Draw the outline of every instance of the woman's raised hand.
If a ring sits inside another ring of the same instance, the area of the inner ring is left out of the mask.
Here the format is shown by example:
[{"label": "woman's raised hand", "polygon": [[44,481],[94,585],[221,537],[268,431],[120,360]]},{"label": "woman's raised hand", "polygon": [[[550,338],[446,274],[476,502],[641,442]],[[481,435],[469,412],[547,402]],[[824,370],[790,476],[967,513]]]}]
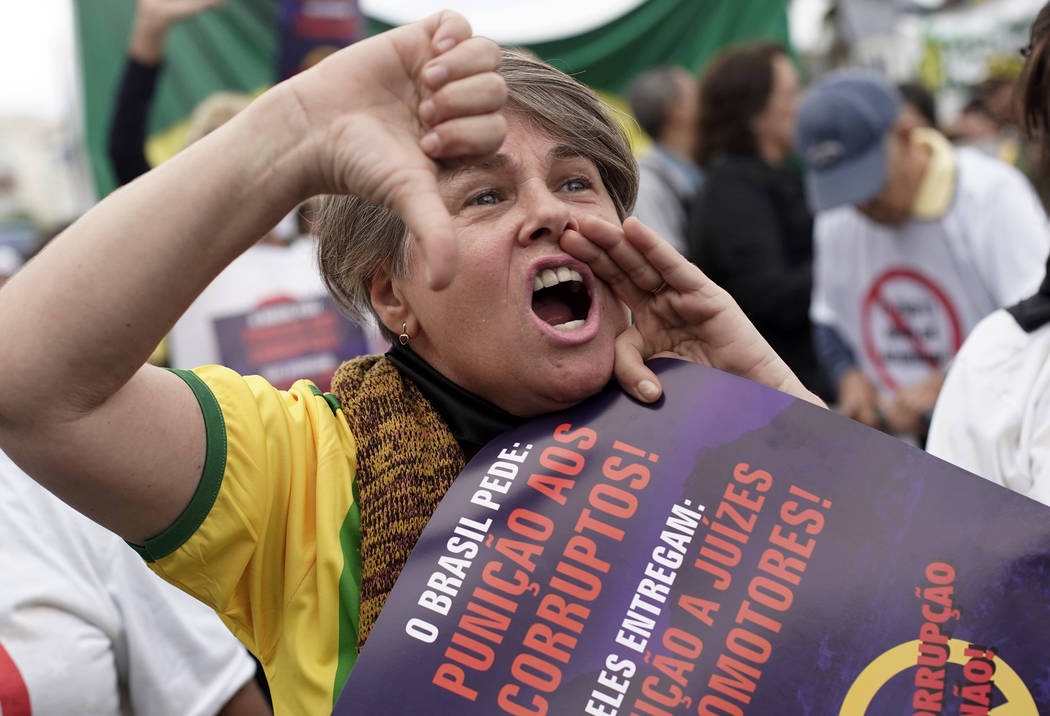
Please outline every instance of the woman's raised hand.
[{"label": "woman's raised hand", "polygon": [[592,269],[632,311],[634,323],[616,339],[615,375],[625,390],[646,403],[657,399],[662,391],[657,377],[643,362],[656,354],[677,357],[730,372],[764,384],[824,407],[824,403],[806,388],[757,331],[730,295],[639,220],[630,216],[621,227],[590,217],[581,217],[579,231],[566,231],[560,243],[567,252],[588,263]]},{"label": "woman's raised hand", "polygon": [[299,107],[305,125],[303,145],[309,156],[305,180],[307,193],[353,193],[397,211],[423,247],[430,284],[437,289],[450,283],[455,268],[456,254],[451,219],[438,193],[436,160],[483,155],[494,152],[501,144],[507,127],[500,111],[506,98],[506,85],[497,71],[500,61],[499,46],[486,39],[472,36],[468,22],[455,12],[447,11],[364,40],[337,53],[286,83]]}]

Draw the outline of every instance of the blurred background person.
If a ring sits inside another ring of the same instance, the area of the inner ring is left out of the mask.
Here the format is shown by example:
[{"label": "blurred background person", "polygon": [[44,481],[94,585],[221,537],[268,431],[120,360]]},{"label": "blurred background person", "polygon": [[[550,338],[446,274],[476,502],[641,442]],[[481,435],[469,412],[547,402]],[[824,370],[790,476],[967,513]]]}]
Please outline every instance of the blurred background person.
[{"label": "blurred background person", "polygon": [[938,116],[935,98],[920,82],[902,82],[896,85],[902,99],[902,113],[913,126],[920,127],[927,127],[936,129],[939,127]]},{"label": "blurred background person", "polygon": [[649,151],[639,163],[640,177],[639,191],[633,214],[670,242],[681,253],[685,253],[685,239],[687,212],[703,183],[703,174],[693,161],[699,132],[699,104],[697,80],[682,67],[659,67],[648,71],[639,76],[630,87],[627,96],[632,111],[639,124],[653,142]]},{"label": "blurred background person", "polygon": [[160,579],[122,539],[73,510],[22,472],[5,454],[0,453],[0,541],[3,545],[3,575],[0,579],[0,709],[5,715],[60,716],[77,713],[106,716],[262,716],[271,712],[253,677],[256,664],[210,608]]},{"label": "blurred background person", "polygon": [[[172,328],[166,342],[166,358],[159,359],[174,368],[187,369],[209,364],[224,364],[244,373],[262,375],[279,388],[289,387],[294,380],[305,375],[326,390],[341,359],[385,348],[375,328],[359,326],[342,315],[327,294],[317,266],[314,237],[299,232],[309,228],[309,206],[294,213],[226,268],[199,296]],[[124,184],[150,169],[145,153],[146,125],[164,58],[164,47],[171,29],[178,23],[222,4],[221,0],[138,0],[129,40],[125,68],[117,94],[109,135],[108,151],[116,176]],[[243,93],[217,92],[205,99],[193,112],[184,138],[187,146],[217,128],[244,108],[252,99]]]},{"label": "blurred background person", "polygon": [[[108,138],[107,150],[119,184],[128,183],[151,168],[145,156],[146,131],[149,112],[163,65],[165,46],[171,28],[180,21],[222,4],[222,0],[138,0],[128,41],[125,65],[118,90]],[[239,93],[223,93],[224,98],[209,107],[198,107],[194,133],[199,135],[218,126],[245,106],[251,99]]]},{"label": "blurred background person", "polygon": [[968,146],[981,150],[990,156],[1006,160],[1001,155],[999,127],[991,112],[981,99],[974,97],[964,105],[949,131],[949,137],[955,143],[961,146]]},{"label": "blurred background person", "polygon": [[703,75],[700,93],[700,133],[696,159],[705,172],[705,183],[690,212],[687,256],[730,294],[807,387],[825,397],[831,394],[816,361],[812,345],[809,309],[812,286],[812,217],[806,205],[801,176],[790,163],[800,77],[783,47],[769,42],[731,48],[717,57]]},{"label": "blurred background person", "polygon": [[972,149],[954,148],[943,135],[929,128],[917,128],[902,109],[901,95],[881,76],[869,71],[845,70],[825,76],[808,91],[800,108],[796,139],[799,152],[807,165],[806,185],[809,202],[816,212],[813,317],[819,357],[836,389],[838,407],[846,416],[921,443],[947,366],[967,334],[982,317],[1031,293],[1039,283],[1049,244],[1046,215],[1025,177],[1012,167]]},{"label": "blurred background person", "polygon": [[1017,99],[1016,90],[1017,78],[1016,71],[1000,71],[989,71],[989,75],[976,89],[975,99],[979,100],[982,106],[987,109],[988,113],[1000,132],[1017,139],[1020,135],[1020,128],[1017,122]]},{"label": "blurred background person", "polygon": [[[994,312],[977,325],[957,355],[949,371],[933,414],[927,446],[930,453],[1050,506],[1050,258],[1041,284],[1034,294],[1008,308]],[[1023,123],[1028,135],[1041,141],[1044,158],[1050,154],[1050,11],[1050,3],[1042,8],[1031,27],[1030,50],[1019,88]],[[1043,171],[1050,169],[1044,162]]]}]

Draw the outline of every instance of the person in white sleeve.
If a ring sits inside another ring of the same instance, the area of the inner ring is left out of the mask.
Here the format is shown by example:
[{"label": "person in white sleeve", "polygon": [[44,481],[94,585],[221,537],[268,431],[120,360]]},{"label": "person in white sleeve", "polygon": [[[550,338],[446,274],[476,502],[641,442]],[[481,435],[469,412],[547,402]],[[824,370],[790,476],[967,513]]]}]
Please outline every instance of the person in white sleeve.
[{"label": "person in white sleeve", "polygon": [[271,712],[254,680],[255,663],[210,608],[157,577],[122,539],[73,510],[29,478],[0,452],[0,635],[0,712],[5,716],[65,716],[76,713],[97,716],[257,716]]},{"label": "person in white sleeve", "polygon": [[[1040,288],[1025,300],[990,315],[975,328],[951,366],[933,414],[927,448],[933,454],[1050,506],[1050,258]],[[1050,64],[1050,4],[1045,5],[1033,22],[1027,62],[1020,83],[1024,123],[1029,134],[1041,139],[1045,157],[1050,141],[1046,130],[1050,121],[1050,100],[1043,83]]]}]

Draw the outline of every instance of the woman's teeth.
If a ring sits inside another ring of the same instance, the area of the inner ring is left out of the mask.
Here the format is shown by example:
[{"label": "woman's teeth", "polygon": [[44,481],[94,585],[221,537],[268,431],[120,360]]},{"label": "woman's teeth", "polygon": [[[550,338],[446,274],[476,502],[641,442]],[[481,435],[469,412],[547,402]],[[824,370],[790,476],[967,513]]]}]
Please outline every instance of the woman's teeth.
[{"label": "woman's teeth", "polygon": [[559,324],[554,326],[555,329],[561,331],[571,331],[583,326],[586,320],[579,319],[574,320]]},{"label": "woman's teeth", "polygon": [[581,274],[574,270],[567,267],[559,267],[556,269],[544,269],[536,274],[534,278],[534,291],[537,291],[554,286],[560,283],[576,281],[582,283],[583,281]]}]

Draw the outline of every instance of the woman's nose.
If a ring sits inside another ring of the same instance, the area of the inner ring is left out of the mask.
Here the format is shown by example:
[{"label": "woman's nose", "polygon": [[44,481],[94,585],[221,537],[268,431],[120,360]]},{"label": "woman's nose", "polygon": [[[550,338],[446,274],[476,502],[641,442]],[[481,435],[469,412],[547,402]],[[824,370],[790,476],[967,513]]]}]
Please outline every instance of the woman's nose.
[{"label": "woman's nose", "polygon": [[525,216],[520,228],[518,239],[522,246],[541,239],[557,241],[565,230],[574,227],[574,222],[567,204],[547,187],[538,182],[533,182],[528,186],[523,188],[520,200]]}]

